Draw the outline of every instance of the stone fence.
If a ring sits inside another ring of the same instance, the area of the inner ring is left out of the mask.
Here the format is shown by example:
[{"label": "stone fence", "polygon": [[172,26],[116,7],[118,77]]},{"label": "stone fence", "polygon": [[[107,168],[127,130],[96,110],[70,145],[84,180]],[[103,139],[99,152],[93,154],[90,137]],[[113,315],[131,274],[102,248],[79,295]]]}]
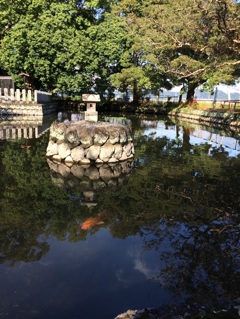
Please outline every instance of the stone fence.
[{"label": "stone fence", "polygon": [[7,103],[19,102],[26,103],[47,103],[52,101],[52,94],[47,92],[36,90],[35,89],[33,93],[31,90],[21,89],[23,90],[18,89],[14,90],[12,87],[10,90],[7,88],[1,89],[0,87],[0,102]]}]

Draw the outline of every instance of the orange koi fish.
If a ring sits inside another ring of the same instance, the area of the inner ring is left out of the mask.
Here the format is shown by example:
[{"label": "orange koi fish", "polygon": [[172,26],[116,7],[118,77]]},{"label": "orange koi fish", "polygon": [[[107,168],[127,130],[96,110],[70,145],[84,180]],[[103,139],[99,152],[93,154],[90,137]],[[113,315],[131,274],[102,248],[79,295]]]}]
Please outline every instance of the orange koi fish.
[{"label": "orange koi fish", "polygon": [[89,218],[83,222],[82,226],[81,227],[82,230],[86,230],[95,226],[100,225],[104,223],[99,217],[91,217]]}]

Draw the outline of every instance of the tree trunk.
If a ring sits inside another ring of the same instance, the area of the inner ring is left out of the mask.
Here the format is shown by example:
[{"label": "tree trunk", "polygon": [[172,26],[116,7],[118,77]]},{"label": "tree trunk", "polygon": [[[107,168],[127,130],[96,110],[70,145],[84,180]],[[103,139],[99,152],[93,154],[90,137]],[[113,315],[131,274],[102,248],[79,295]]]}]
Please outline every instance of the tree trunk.
[{"label": "tree trunk", "polygon": [[188,103],[192,103],[194,100],[195,89],[199,86],[199,83],[197,82],[189,82],[188,85],[187,96],[186,98]]},{"label": "tree trunk", "polygon": [[134,81],[133,86],[133,104],[138,105],[139,101],[138,92],[138,88],[137,83],[138,82]]},{"label": "tree trunk", "polygon": [[179,96],[178,103],[179,106],[182,102],[182,98],[183,94],[182,92]]},{"label": "tree trunk", "polygon": [[180,105],[182,102],[183,94],[186,93],[186,87],[183,83],[181,90],[180,88],[180,92],[178,101],[178,105]]}]

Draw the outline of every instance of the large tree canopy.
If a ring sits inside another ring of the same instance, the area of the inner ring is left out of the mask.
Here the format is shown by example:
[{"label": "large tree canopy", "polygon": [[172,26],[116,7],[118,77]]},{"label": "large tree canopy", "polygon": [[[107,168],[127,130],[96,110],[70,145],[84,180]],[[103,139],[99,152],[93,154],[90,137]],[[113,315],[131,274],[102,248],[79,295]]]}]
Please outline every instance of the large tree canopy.
[{"label": "large tree canopy", "polygon": [[[72,1],[53,1],[47,2],[43,0],[39,0],[31,2],[25,11],[14,15],[15,19],[3,23],[2,28],[9,26],[2,39],[1,44],[1,51],[0,64],[9,74],[14,76],[16,82],[19,86],[22,80],[19,74],[26,72],[31,76],[33,87],[42,88],[57,91],[62,91],[73,95],[83,91],[87,91],[95,87],[98,79],[102,79],[104,90],[107,86],[106,81],[110,71],[119,59],[120,52],[124,46],[123,34],[124,30],[115,17],[110,17],[107,13],[100,19],[95,15],[101,13],[105,5],[103,1],[98,3],[100,6],[98,11],[96,7],[92,10],[93,4],[90,0],[82,5],[78,2]],[[4,15],[6,19],[10,11],[10,9],[5,11]]]},{"label": "large tree canopy", "polygon": [[91,86],[91,74],[88,69],[91,62],[89,58],[91,51],[91,43],[87,34],[87,30],[93,19],[92,14],[85,8],[80,8],[73,2],[51,2],[47,4],[40,0],[38,7],[34,1],[35,7],[30,6],[26,12],[18,20],[4,37],[1,44],[1,63],[8,72],[15,77],[16,82],[21,79],[17,77],[21,72],[27,72],[33,80],[33,86],[53,90],[62,90],[66,92],[75,92],[81,90],[81,88]]},{"label": "large tree canopy", "polygon": [[171,79],[187,85],[188,89],[188,100],[193,99],[194,91],[198,85],[205,83],[210,87],[220,82],[231,83],[240,76],[240,62],[239,58],[240,48],[240,21],[239,16],[240,10],[240,6],[231,0],[211,0],[207,1],[203,0],[183,0],[175,1],[171,0],[159,1],[143,0],[141,16],[136,18],[138,36],[142,41],[146,54],[146,60],[152,61],[156,65]]},{"label": "large tree canopy", "polygon": [[94,89],[100,93],[107,90],[111,93],[115,87],[122,90],[129,88],[133,90],[135,103],[137,102],[141,92],[145,90],[158,91],[160,88],[182,83],[187,89],[187,100],[192,101],[196,87],[203,84],[210,88],[219,83],[233,83],[240,75],[240,21],[239,17],[240,6],[236,1],[228,0],[181,0],[177,1],[169,0],[144,0],[140,1],[121,0],[116,3],[104,0],[88,0],[84,1],[70,0],[28,0],[23,2],[0,0],[0,69],[5,70],[13,76],[17,85],[21,85],[22,78],[18,75],[26,71],[31,77],[33,87],[63,92],[69,94],[74,95]]}]

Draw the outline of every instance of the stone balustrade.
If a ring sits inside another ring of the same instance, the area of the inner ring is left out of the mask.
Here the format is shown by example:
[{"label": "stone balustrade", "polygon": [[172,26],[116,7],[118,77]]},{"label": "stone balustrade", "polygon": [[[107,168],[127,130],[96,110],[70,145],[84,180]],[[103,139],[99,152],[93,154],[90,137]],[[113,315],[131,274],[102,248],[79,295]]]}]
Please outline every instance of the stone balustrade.
[{"label": "stone balustrade", "polygon": [[114,163],[134,158],[134,146],[132,140],[131,132],[129,127],[119,124],[113,124],[106,122],[96,122],[82,120],[84,121],[72,122],[69,121],[60,123],[56,121],[50,126],[50,136],[46,154],[48,158],[54,161],[63,162],[70,166],[74,163],[86,164],[95,163]]},{"label": "stone balustrade", "polygon": [[21,89],[23,90],[18,89],[14,90],[13,88],[9,89],[7,88],[1,89],[0,87],[0,102],[10,102],[8,103],[14,102],[35,103],[44,103],[51,102],[52,100],[52,94],[47,92],[36,90],[35,89],[33,93],[31,90]]}]

